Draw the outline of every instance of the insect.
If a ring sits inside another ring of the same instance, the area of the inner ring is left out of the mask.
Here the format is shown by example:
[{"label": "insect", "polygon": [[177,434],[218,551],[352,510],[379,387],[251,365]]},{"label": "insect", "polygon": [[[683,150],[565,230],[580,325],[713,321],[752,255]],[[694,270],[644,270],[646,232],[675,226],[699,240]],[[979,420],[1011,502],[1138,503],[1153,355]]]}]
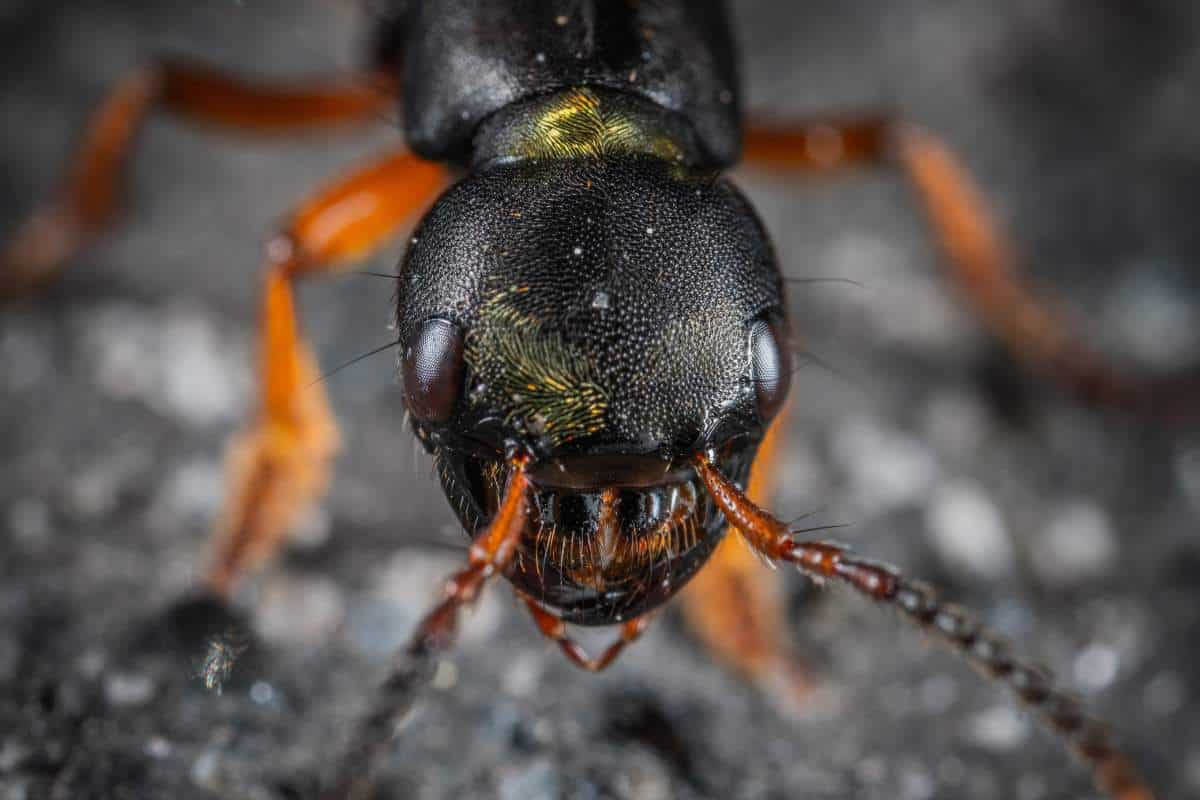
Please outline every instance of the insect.
[{"label": "insect", "polygon": [[[600,669],[642,631],[649,613],[683,586],[696,569],[722,575],[720,553],[727,520],[767,557],[785,560],[903,608],[909,618],[949,638],[1037,705],[1059,704],[1051,718],[1087,749],[1113,792],[1135,797],[1141,785],[1100,733],[1079,717],[1075,702],[1048,690],[1041,675],[987,651],[991,639],[895,574],[822,543],[794,544],[790,532],[752,501],[751,463],[788,393],[787,323],[782,288],[767,239],[744,200],[716,175],[736,154],[738,96],[727,63],[733,58],[719,11],[643,3],[637,13],[621,8],[536,8],[514,22],[512,8],[484,6],[496,18],[471,25],[457,13],[414,8],[384,40],[404,47],[405,124],[415,152],[470,168],[468,176],[442,197],[419,228],[400,273],[398,314],[407,402],[419,438],[431,450],[451,503],[474,538],[471,566],[454,578],[445,603],[426,620],[405,664],[361,739],[364,749],[385,741],[390,722],[412,698],[430,650],[449,646],[455,615],[495,573],[507,573],[529,601],[539,627],[580,664]],[[287,233],[270,244],[264,306],[263,416],[232,449],[232,499],[211,581],[219,590],[277,546],[297,511],[321,492],[337,436],[319,391],[308,391],[318,375],[291,313],[293,277],[332,270],[380,242],[441,189],[446,172],[404,151],[331,188],[297,211]],[[895,160],[915,177],[957,262],[987,278],[978,297],[1017,349],[1070,370],[1082,362],[995,261],[990,232],[951,157],[929,135],[881,120],[747,131],[746,157],[796,170],[854,160]],[[105,191],[129,127],[152,104],[223,123],[271,126],[378,115],[380,92],[333,90],[279,98],[190,67],[164,66],[125,81],[105,108],[70,205],[38,219],[6,273],[19,290],[65,256],[110,207]],[[593,660],[566,638],[562,622],[619,624],[617,643]],[[710,65],[670,106],[657,101],[690,32],[686,62]],[[481,95],[470,55],[510,68],[517,96]],[[450,36],[455,24],[477,31],[513,26],[545,48]],[[1078,377],[1108,393],[1116,383],[1086,370]],[[590,57],[622,69],[597,70]]]}]

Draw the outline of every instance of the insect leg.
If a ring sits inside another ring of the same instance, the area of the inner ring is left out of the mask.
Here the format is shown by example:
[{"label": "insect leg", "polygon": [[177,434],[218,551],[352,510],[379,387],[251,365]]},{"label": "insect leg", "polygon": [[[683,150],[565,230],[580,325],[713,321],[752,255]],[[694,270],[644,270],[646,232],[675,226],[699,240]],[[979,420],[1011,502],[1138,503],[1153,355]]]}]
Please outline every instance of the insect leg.
[{"label": "insect leg", "polygon": [[1152,800],[1153,795],[1130,760],[1117,749],[1105,724],[1089,716],[1075,697],[1054,686],[1051,673],[1011,653],[1007,645],[963,608],[940,600],[930,587],[902,576],[892,567],[855,557],[844,548],[830,543],[797,541],[788,526],[752,502],[704,455],[696,458],[696,469],[717,506],[752,545],[770,559],[789,562],[811,577],[838,581],[877,602],[897,610],[903,618],[943,644],[985,676],[1003,685],[1091,768],[1097,787],[1116,800]]},{"label": "insect leg", "polygon": [[943,262],[948,276],[989,331],[1026,365],[1048,374],[1088,401],[1128,407],[1166,417],[1194,415],[1200,393],[1198,382],[1178,379],[1140,380],[1128,375],[1078,338],[1051,304],[1040,298],[1018,274],[1016,259],[995,224],[984,197],[960,160],[930,132],[880,116],[849,121],[800,124],[784,127],[752,124],[745,137],[745,160],[750,165],[812,172],[858,165],[888,165],[900,168],[914,187],[946,258]]},{"label": "insect leg", "polygon": [[475,539],[468,553],[468,566],[447,579],[443,598],[420,622],[408,644],[396,654],[391,669],[367,715],[360,721],[329,790],[322,795],[323,800],[354,800],[370,796],[376,769],[386,753],[396,729],[432,677],[435,657],[454,645],[459,611],[476,600],[488,579],[502,573],[515,554],[528,514],[527,492],[528,486],[524,460],[516,459],[497,514],[487,528]]},{"label": "insect leg", "polygon": [[545,610],[534,599],[521,595],[543,636],[556,642],[564,654],[572,663],[590,672],[599,672],[611,665],[626,647],[638,639],[645,631],[649,625],[649,615],[644,615],[622,623],[619,636],[596,658],[589,656],[583,648],[568,635],[565,623]]},{"label": "insect leg", "polygon": [[408,153],[391,154],[330,186],[301,206],[281,233],[267,247],[261,334],[259,409],[249,428],[235,437],[227,454],[228,499],[214,534],[216,554],[207,579],[216,592],[226,592],[238,574],[273,554],[299,513],[323,493],[329,480],[329,464],[338,446],[338,434],[311,350],[300,333],[294,307],[293,283],[296,278],[345,271],[348,265],[386,243],[445,183],[444,169]]},{"label": "insect leg", "polygon": [[[726,536],[707,563],[681,593],[681,609],[688,626],[720,661],[760,684],[780,686],[797,700],[812,686],[798,658],[790,651],[786,631],[784,601],[780,575],[768,568],[741,536]],[[776,418],[760,446],[752,469],[748,493],[756,503],[769,504],[775,493],[774,478],[787,429],[787,411]]]},{"label": "insect leg", "polygon": [[155,107],[206,124],[247,133],[264,134],[294,133],[316,127],[367,121],[379,115],[392,103],[395,90],[387,78],[373,73],[322,84],[270,87],[253,85],[203,66],[165,62],[130,74],[120,80],[90,118],[70,172],[54,200],[37,211],[16,232],[13,240],[0,251],[0,300],[26,294],[54,276],[60,267],[93,237],[110,225],[117,213],[122,170],[145,119]]}]

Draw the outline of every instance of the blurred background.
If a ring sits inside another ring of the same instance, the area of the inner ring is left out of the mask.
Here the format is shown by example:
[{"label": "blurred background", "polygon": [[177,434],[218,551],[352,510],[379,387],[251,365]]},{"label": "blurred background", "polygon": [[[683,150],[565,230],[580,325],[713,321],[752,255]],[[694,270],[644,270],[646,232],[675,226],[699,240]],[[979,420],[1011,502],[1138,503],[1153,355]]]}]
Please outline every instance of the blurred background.
[{"label": "blurred background", "polygon": [[[248,412],[261,243],[282,214],[321,181],[398,140],[386,119],[358,133],[272,141],[229,138],[158,116],[147,126],[131,168],[124,222],[43,294],[0,310],[0,798],[297,798],[311,796],[319,771],[465,544],[424,457],[403,428],[392,355],[377,355],[336,374],[328,384],[346,439],[333,492],[276,566],[241,588],[232,611],[184,601],[204,567],[206,533],[222,498],[221,444]],[[1200,797],[1200,425],[1174,426],[1083,406],[999,353],[939,277],[938,256],[907,189],[893,174],[857,172],[835,179],[783,183],[750,173],[736,176],[764,217],[788,276],[855,280],[792,286],[792,319],[815,357],[799,374],[778,509],[785,518],[816,511],[815,522],[848,523],[836,537],[939,585],[1056,672],[1114,725],[1163,798]],[[979,178],[1033,281],[1070,314],[1081,337],[1136,370],[1159,375],[1200,367],[1200,115],[1200,6],[1178,1],[1059,0],[742,3],[733,9],[748,107],[784,117],[891,108],[943,135]],[[810,705],[796,710],[716,667],[670,612],[606,674],[584,675],[541,640],[504,585],[495,585],[466,626],[461,646],[398,744],[378,796],[400,798],[1012,798],[1028,800],[1093,797],[1087,776],[1002,693],[868,604],[841,592],[817,592],[789,574],[793,639],[822,682]],[[88,113],[121,74],[163,52],[199,58],[256,77],[292,77],[343,72],[362,62],[372,15],[340,0],[6,0],[0,7],[0,239],[56,186]],[[392,291],[384,279],[349,277],[303,288],[304,322],[327,369],[388,341]],[[194,675],[208,633],[232,624],[251,645],[221,696],[206,692]],[[403,252],[398,244],[365,266],[390,272]]]}]

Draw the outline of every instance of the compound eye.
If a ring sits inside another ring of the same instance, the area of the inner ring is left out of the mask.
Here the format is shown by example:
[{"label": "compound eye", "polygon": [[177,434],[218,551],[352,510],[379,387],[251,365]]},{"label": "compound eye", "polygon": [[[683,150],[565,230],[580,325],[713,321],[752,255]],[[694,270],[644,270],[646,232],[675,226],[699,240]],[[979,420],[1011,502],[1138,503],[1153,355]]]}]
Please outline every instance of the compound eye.
[{"label": "compound eye", "polygon": [[438,423],[447,421],[452,415],[461,391],[464,368],[463,347],[463,334],[459,327],[448,320],[433,317],[425,322],[408,343],[401,360],[402,381],[408,409],[420,421]]},{"label": "compound eye", "polygon": [[784,350],[788,338],[783,334],[786,329],[782,321],[756,320],[750,328],[751,375],[755,391],[757,407],[760,418],[766,424],[778,414],[786,401],[791,379],[791,360],[788,352]]}]

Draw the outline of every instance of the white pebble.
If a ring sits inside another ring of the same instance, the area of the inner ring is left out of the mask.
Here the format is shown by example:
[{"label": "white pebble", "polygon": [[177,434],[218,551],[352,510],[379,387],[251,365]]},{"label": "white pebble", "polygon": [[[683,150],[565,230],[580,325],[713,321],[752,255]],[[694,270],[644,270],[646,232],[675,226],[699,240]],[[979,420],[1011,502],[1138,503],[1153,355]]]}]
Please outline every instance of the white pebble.
[{"label": "white pebble", "polygon": [[441,659],[438,663],[431,684],[433,688],[444,691],[451,689],[457,684],[459,675],[458,669],[455,663],[449,659]]},{"label": "white pebble", "polygon": [[316,550],[329,541],[332,531],[332,522],[329,512],[323,508],[318,506],[309,509],[297,519],[289,538],[289,543],[301,550]]},{"label": "white pebble", "polygon": [[1103,576],[1114,567],[1118,554],[1118,546],[1115,533],[1108,516],[1100,507],[1088,502],[1076,502],[1061,507],[1054,512],[1042,535],[1033,540],[1033,565],[1039,576],[1045,582],[1058,585],[1068,585]]},{"label": "white pebble", "polygon": [[967,736],[975,743],[987,749],[995,751],[1011,751],[1020,746],[1030,734],[1030,725],[1028,720],[1015,709],[1006,705],[993,707],[977,714],[968,722]]},{"label": "white pebble", "polygon": [[241,389],[243,385],[242,374],[248,367],[236,349],[232,351],[221,339],[212,320],[195,312],[176,312],[167,318],[160,339],[159,363],[162,373],[161,403],[164,408],[186,423],[201,426],[238,418],[246,401]]},{"label": "white pebble", "polygon": [[81,675],[89,679],[95,679],[102,673],[108,661],[106,654],[102,650],[96,649],[87,649],[79,657],[77,661],[77,667]]},{"label": "white pebble", "polygon": [[558,774],[549,760],[542,758],[522,766],[512,768],[501,773],[497,789],[500,800],[550,800],[559,796],[561,788]]},{"label": "white pebble", "polygon": [[155,514],[178,522],[189,518],[206,521],[212,519],[218,511],[225,489],[225,480],[222,466],[218,461],[210,459],[196,459],[184,462],[170,473],[158,494],[154,508]]},{"label": "white pebble", "polygon": [[928,492],[938,474],[938,465],[932,453],[915,437],[884,426],[874,418],[854,417],[845,421],[835,429],[831,443],[833,458],[849,478],[853,502],[866,512],[881,513],[916,503]]},{"label": "white pebble", "polygon": [[273,687],[269,683],[260,680],[253,683],[249,692],[251,700],[258,705],[265,705],[271,703],[274,698],[275,694]]},{"label": "white pebble", "polygon": [[831,277],[845,277],[870,286],[872,290],[829,293],[829,301],[845,310],[857,323],[883,340],[927,351],[957,351],[980,339],[977,327],[945,289],[944,284],[914,260],[913,254],[898,250],[893,241],[873,234],[854,233],[840,237],[821,255],[814,267],[814,274]]},{"label": "white pebble", "polygon": [[199,756],[193,764],[190,773],[191,780],[196,785],[206,789],[215,790],[220,789],[220,762],[217,754],[212,751],[206,751]]},{"label": "white pebble", "polygon": [[14,770],[29,756],[30,752],[28,747],[17,742],[15,739],[9,738],[4,741],[0,748],[0,774],[8,773]]},{"label": "white pebble", "polygon": [[130,707],[144,705],[152,698],[156,689],[154,681],[148,676],[139,673],[119,672],[114,672],[107,677],[104,687],[105,691],[105,696],[110,705],[117,707]]},{"label": "white pebble", "polygon": [[67,485],[67,505],[74,515],[83,518],[92,518],[105,516],[116,508],[122,481],[116,471],[107,469],[103,466],[96,466],[72,477]]},{"label": "white pebble", "polygon": [[1161,370],[1181,370],[1194,366],[1196,353],[1200,350],[1200,307],[1188,301],[1189,293],[1159,277],[1157,270],[1135,267],[1126,271],[1129,276],[1120,284],[1105,314],[1120,335],[1122,342],[1137,359]]},{"label": "white pebble", "polygon": [[161,759],[168,757],[171,753],[172,749],[170,742],[162,736],[152,736],[147,741],[144,748],[145,753],[152,758]]},{"label": "white pebble", "polygon": [[153,313],[129,304],[113,305],[88,314],[78,328],[89,361],[94,365],[94,380],[103,392],[118,399],[136,399],[187,424],[199,426],[240,418],[249,397],[249,357],[242,347],[232,346],[214,318],[193,309]]},{"label": "white pebble", "polygon": [[89,352],[87,357],[93,368],[95,381],[102,391],[119,399],[148,398],[155,390],[158,376],[154,367],[155,344],[159,328],[147,313],[132,305],[121,304],[107,307],[89,314],[80,326],[79,334]]},{"label": "white pebble", "polygon": [[305,578],[274,576],[265,583],[255,614],[255,628],[265,641],[292,644],[319,644],[332,637],[344,616],[343,598],[336,584],[329,578]]},{"label": "white pebble", "polygon": [[531,696],[539,686],[542,678],[545,660],[540,652],[524,652],[515,657],[503,676],[503,688],[506,693],[517,698],[523,698]]},{"label": "white pebble", "polygon": [[1089,645],[1079,652],[1075,659],[1073,667],[1075,682],[1082,688],[1095,691],[1107,688],[1117,676],[1120,661],[1118,653],[1111,647],[1099,643]]},{"label": "white pebble", "polygon": [[553,741],[556,736],[554,724],[548,718],[542,717],[536,720],[531,729],[531,733],[534,740],[546,746]]},{"label": "white pebble", "polygon": [[932,543],[948,566],[994,581],[1011,573],[1015,563],[1013,548],[1003,518],[995,505],[981,487],[969,482],[958,482],[940,487],[931,498],[926,510],[926,525]]},{"label": "white pebble", "polygon": [[934,796],[935,788],[933,778],[923,769],[915,765],[909,765],[899,775],[900,796],[908,800],[926,800]]}]

